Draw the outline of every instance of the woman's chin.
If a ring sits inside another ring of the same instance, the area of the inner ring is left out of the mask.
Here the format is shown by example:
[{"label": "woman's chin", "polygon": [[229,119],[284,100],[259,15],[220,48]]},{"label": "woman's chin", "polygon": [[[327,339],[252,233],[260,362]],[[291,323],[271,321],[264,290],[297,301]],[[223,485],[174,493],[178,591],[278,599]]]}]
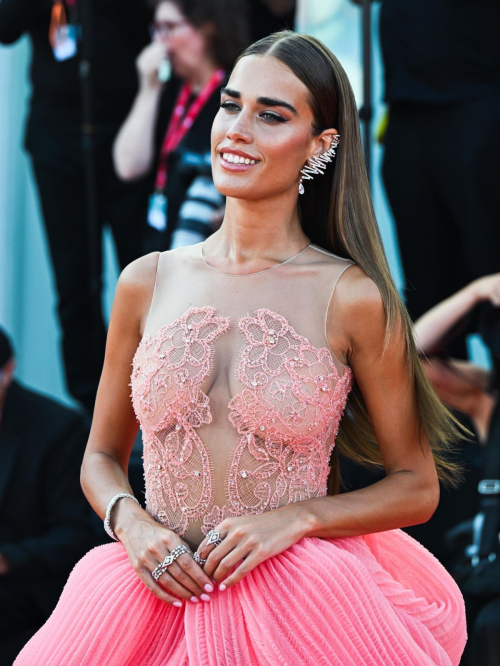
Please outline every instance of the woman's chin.
[{"label": "woman's chin", "polygon": [[230,178],[221,177],[223,178],[214,178],[214,183],[217,190],[223,195],[235,198],[248,199],[254,199],[259,198],[259,188],[253,183],[245,183],[241,181],[239,182],[234,178],[228,177]]}]

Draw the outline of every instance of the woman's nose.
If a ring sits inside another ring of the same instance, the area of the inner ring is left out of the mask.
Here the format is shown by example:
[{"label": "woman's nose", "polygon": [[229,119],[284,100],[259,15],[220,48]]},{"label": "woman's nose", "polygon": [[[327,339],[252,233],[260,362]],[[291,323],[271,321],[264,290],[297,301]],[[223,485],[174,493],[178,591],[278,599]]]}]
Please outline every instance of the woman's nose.
[{"label": "woman's nose", "polygon": [[242,141],[249,144],[252,140],[252,136],[246,122],[239,116],[228,129],[226,134],[228,139],[232,141]]}]

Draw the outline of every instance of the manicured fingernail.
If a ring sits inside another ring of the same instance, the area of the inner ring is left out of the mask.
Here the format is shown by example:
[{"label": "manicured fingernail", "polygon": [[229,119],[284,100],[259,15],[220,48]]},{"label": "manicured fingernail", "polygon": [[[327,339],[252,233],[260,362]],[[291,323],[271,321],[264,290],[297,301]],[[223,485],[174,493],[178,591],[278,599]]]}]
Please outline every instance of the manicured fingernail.
[{"label": "manicured fingernail", "polygon": [[182,603],[179,601],[175,601],[174,603],[173,601],[173,605],[177,606],[178,607],[182,607]]},{"label": "manicured fingernail", "polygon": [[208,592],[212,593],[214,589],[212,585],[208,584],[207,583],[204,587],[204,589]]},{"label": "manicured fingernail", "polygon": [[193,595],[190,600],[193,602],[197,603],[199,601],[198,597],[197,597]]},{"label": "manicured fingernail", "polygon": [[206,594],[203,594],[199,597],[204,601],[210,601],[210,596]]},{"label": "manicured fingernail", "polygon": [[226,585],[222,583],[219,587],[219,590],[224,591],[226,589]]}]

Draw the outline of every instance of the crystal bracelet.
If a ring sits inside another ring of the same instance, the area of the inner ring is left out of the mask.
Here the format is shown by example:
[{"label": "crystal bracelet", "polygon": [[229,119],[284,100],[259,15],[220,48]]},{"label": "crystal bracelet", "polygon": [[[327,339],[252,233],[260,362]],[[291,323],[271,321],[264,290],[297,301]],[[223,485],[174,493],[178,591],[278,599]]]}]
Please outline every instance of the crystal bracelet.
[{"label": "crystal bracelet", "polygon": [[140,507],[140,503],[133,495],[126,493],[119,493],[112,498],[109,503],[106,512],[104,523],[104,528],[109,537],[116,541],[119,541],[111,527],[110,522],[111,512],[115,504],[119,499],[124,498],[129,498],[133,500]]}]

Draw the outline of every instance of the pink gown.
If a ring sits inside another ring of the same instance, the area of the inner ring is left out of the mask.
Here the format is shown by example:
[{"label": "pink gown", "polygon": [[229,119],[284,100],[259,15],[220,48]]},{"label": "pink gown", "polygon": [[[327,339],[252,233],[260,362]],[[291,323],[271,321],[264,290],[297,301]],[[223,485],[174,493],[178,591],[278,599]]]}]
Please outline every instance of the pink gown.
[{"label": "pink gown", "polygon": [[[352,263],[312,245],[274,268],[245,275],[226,274],[208,265],[197,245],[160,254],[155,290],[144,334],[134,358],[131,382],[133,405],[143,433],[147,510],[160,522],[178,533],[194,549],[225,517],[259,513],[326,494],[330,455],[353,380],[352,371],[333,355],[326,338],[326,316],[338,278]],[[428,551],[399,529],[381,533],[345,538],[303,538],[285,551],[263,562],[233,587],[221,592],[216,585],[210,602],[185,602],[181,608],[165,604],[153,595],[137,577],[120,542],[91,550],[74,568],[52,616],[19,654],[14,666],[319,666],[457,666],[464,647],[466,634],[463,598],[453,579]]]}]

